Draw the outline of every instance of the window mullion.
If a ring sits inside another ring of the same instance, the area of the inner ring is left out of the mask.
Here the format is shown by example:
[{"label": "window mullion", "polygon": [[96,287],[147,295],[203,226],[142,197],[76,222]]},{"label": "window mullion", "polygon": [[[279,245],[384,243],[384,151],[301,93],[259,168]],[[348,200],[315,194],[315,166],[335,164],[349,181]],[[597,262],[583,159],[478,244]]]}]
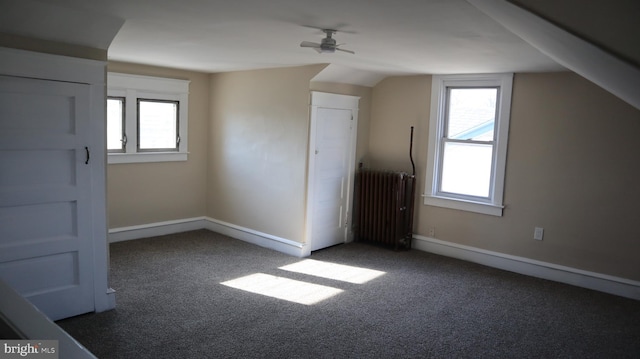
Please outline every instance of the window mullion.
[{"label": "window mullion", "polygon": [[137,95],[135,90],[128,89],[126,92],[126,107],[125,136],[127,137],[127,141],[125,151],[127,153],[136,153],[137,143],[137,115],[136,111],[137,103]]}]

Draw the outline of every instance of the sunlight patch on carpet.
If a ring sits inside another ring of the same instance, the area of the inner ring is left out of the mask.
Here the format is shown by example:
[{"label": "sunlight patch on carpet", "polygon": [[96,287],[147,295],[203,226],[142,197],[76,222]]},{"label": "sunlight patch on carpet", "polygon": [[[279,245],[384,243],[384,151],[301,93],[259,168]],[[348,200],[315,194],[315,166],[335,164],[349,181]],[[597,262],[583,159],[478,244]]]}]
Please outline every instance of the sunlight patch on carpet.
[{"label": "sunlight patch on carpet", "polygon": [[250,292],[297,303],[307,305],[311,305],[343,292],[343,290],[331,287],[304,282],[276,276],[260,273],[256,273],[250,275],[221,283],[222,285]]},{"label": "sunlight patch on carpet", "polygon": [[281,267],[278,269],[329,279],[347,282],[357,284],[362,284],[374,279],[385,274],[385,272],[364,268],[326,262],[310,259],[306,259],[299,262]]}]

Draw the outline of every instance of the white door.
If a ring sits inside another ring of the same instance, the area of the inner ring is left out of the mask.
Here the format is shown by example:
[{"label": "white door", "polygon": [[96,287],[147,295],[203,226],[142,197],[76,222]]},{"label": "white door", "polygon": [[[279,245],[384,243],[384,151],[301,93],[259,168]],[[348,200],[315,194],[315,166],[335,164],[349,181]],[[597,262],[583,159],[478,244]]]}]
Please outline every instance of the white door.
[{"label": "white door", "polygon": [[92,219],[91,196],[90,149],[85,141],[89,138],[90,94],[89,85],[4,76],[0,76],[0,277],[35,305],[53,320],[94,311]]},{"label": "white door", "polygon": [[316,107],[313,113],[315,125],[313,129],[314,145],[311,155],[314,156],[313,163],[312,200],[310,225],[311,251],[321,249],[347,241],[353,165],[355,136],[354,115],[355,109],[341,108],[336,103],[336,108],[331,108],[326,105]]}]

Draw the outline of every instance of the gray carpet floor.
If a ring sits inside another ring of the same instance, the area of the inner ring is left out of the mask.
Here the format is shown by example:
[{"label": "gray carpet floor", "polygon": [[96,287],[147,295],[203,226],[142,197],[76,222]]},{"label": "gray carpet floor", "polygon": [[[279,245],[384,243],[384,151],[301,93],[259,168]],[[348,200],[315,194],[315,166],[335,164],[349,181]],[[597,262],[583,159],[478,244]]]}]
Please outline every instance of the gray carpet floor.
[{"label": "gray carpet floor", "polygon": [[[398,252],[362,243],[349,243],[314,252],[309,259],[376,270],[385,273],[365,283],[358,284],[279,269],[303,260],[204,230],[111,244],[111,284],[116,291],[117,309],[108,312],[88,314],[56,322],[99,358],[640,358],[640,302],[599,292],[534,278],[415,250]],[[341,289],[341,293],[312,305],[299,304],[226,286],[220,283],[256,273],[261,273]]]}]

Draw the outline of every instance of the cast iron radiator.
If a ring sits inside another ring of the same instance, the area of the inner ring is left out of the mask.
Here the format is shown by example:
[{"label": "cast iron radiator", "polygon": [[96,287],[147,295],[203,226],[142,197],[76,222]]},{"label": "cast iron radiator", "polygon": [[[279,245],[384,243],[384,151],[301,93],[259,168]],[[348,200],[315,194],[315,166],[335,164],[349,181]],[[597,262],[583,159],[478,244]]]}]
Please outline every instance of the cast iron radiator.
[{"label": "cast iron radiator", "polygon": [[356,183],[355,194],[356,206],[355,240],[393,246],[396,250],[400,248],[410,249],[411,245],[413,220],[413,209],[415,193],[415,175],[410,175],[404,172],[394,172],[381,170],[361,169],[356,173]]}]

